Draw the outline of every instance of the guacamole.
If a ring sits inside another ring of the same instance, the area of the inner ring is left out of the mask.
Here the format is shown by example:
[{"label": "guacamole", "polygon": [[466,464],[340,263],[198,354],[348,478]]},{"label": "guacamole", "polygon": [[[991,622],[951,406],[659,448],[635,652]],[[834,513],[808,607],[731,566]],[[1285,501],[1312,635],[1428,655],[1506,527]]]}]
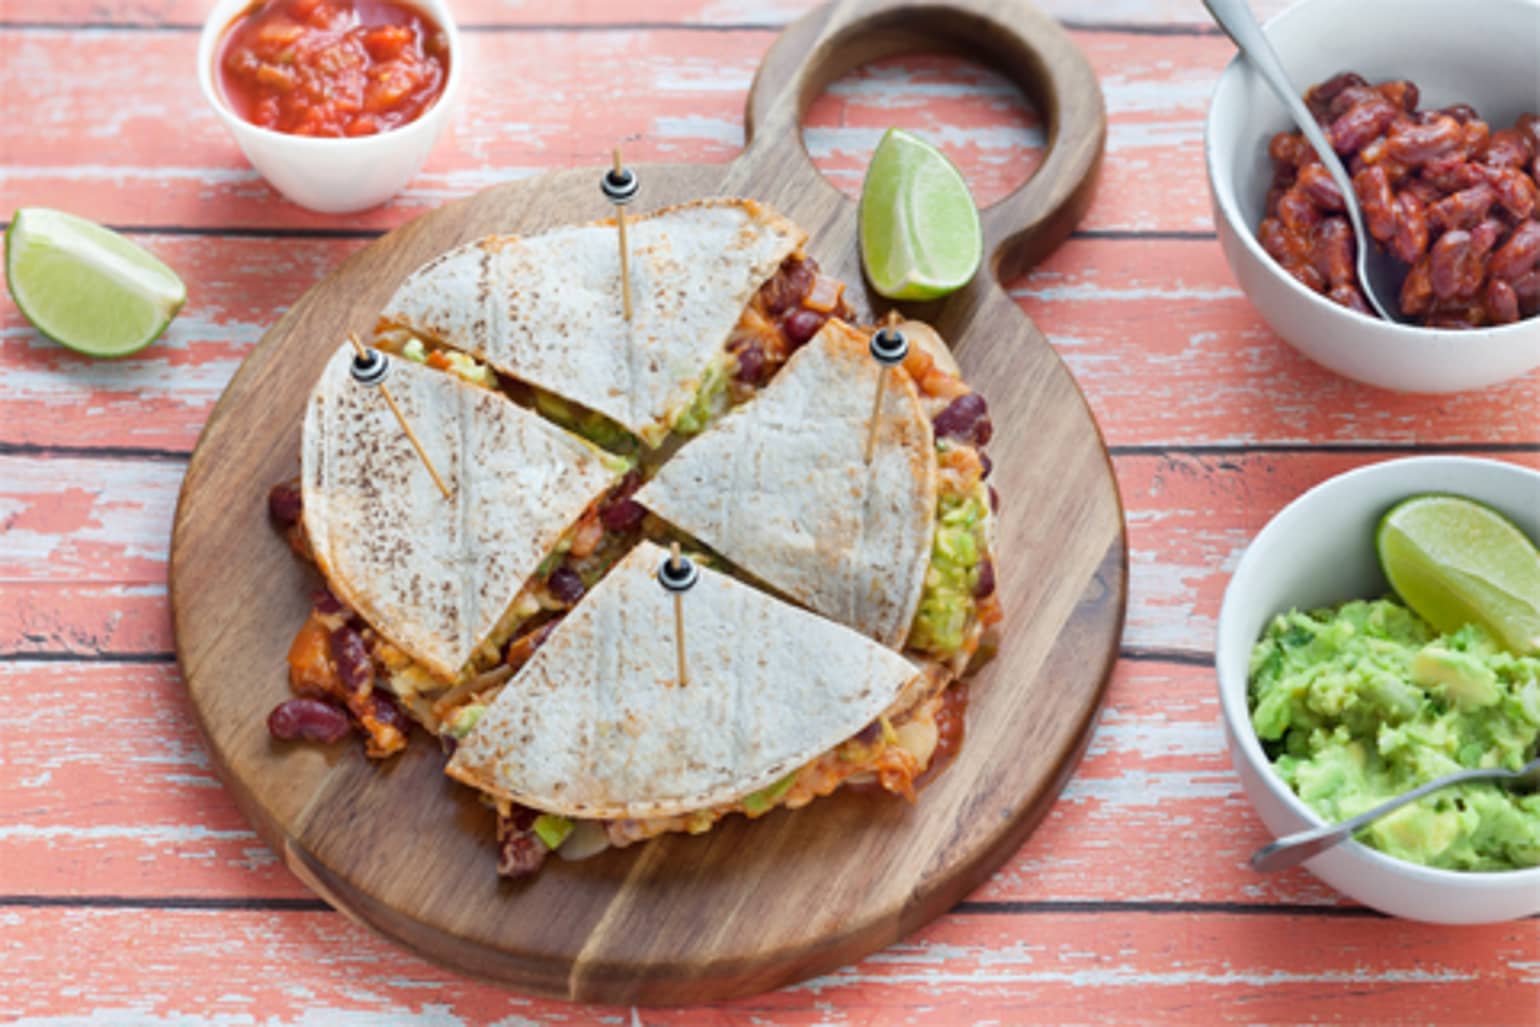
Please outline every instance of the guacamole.
[{"label": "guacamole", "polygon": [[930,565],[927,570],[920,601],[907,643],[909,647],[944,657],[957,652],[963,645],[976,608],[975,592],[979,582],[982,558],[987,548],[987,494],[981,485],[973,495],[942,494],[939,499]]},{"label": "guacamole", "polygon": [[[1336,608],[1276,616],[1252,651],[1248,691],[1253,725],[1279,776],[1326,821],[1344,820],[1433,778],[1465,768],[1521,767],[1540,734],[1540,659],[1507,653],[1481,628],[1472,624],[1443,636],[1401,604],[1390,600],[1352,601]],[[1540,795],[1511,792],[1492,781],[1448,787],[1375,822],[1358,839],[1388,854],[1415,863],[1454,870],[1497,871],[1540,865]]]}]

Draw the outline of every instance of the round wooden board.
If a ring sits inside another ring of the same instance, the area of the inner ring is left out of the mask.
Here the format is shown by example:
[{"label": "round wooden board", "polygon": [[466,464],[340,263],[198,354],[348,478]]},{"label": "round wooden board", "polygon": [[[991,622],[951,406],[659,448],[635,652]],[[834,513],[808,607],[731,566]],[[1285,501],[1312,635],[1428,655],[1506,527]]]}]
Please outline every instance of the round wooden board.
[{"label": "round wooden board", "polygon": [[966,291],[909,313],[935,322],[993,408],[995,483],[1003,500],[997,543],[999,584],[1006,613],[999,657],[972,681],[965,748],[912,806],[890,797],[841,793],[799,811],[727,820],[704,837],[671,836],[574,864],[552,859],[534,880],[507,883],[494,875],[493,818],[469,791],[445,778],[439,748],[418,734],[404,755],[376,765],[355,741],[320,748],[272,743],[265,714],[288,694],[283,653],[307,611],[314,580],[266,522],[266,488],[296,472],[303,406],[311,383],[346,330],[370,330],[377,312],[404,275],[445,249],[489,233],[526,233],[607,215],[594,170],[557,173],[494,188],[421,217],[356,254],[294,305],[246,360],[214,410],[189,465],[176,516],[170,565],[178,656],[194,709],[219,770],[246,814],[299,877],[338,909],[432,960],[528,991],[592,1001],[667,1004],[708,1002],[774,988],[859,959],[943,913],[1014,853],[1049,807],[1080,757],[1116,656],[1126,598],[1126,551],[1121,506],[1103,441],[1078,389],[1050,346],[998,285],[1062,241],[1088,203],[1105,131],[1100,95],[1087,64],[1058,26],[1025,5],[956,0],[939,7],[881,0],[822,8],[788,29],[768,54],[749,98],[750,146],[729,166],[641,166],[641,210],[705,195],[739,194],[770,202],[813,233],[807,250],[847,283],[863,315],[875,307],[860,277],[854,205],[814,171],[800,143],[800,114],[824,84],[854,65],[896,52],[948,48],[991,59],[1033,95],[1050,128],[1050,151],[1030,183],[983,213],[990,268]]}]

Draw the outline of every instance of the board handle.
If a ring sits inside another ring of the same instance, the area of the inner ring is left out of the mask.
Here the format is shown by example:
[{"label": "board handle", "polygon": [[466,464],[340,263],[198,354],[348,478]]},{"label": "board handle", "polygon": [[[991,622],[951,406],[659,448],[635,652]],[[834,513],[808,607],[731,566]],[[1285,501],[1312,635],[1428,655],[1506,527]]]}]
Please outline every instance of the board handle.
[{"label": "board handle", "polygon": [[1032,177],[1004,198],[980,211],[986,257],[998,280],[1008,282],[1048,255],[1072,230],[1090,203],[1106,137],[1105,107],[1097,79],[1084,55],[1058,23],[1023,0],[834,0],[793,23],[776,39],[760,66],[749,93],[746,117],[747,149],[737,163],[745,181],[753,168],[755,181],[777,180],[777,193],[811,190],[839,193],[814,167],[802,141],[801,124],[808,106],[829,83],[857,66],[902,53],[941,51],[981,62],[1013,81],[1033,101],[1045,122],[1047,146],[1043,161]]}]

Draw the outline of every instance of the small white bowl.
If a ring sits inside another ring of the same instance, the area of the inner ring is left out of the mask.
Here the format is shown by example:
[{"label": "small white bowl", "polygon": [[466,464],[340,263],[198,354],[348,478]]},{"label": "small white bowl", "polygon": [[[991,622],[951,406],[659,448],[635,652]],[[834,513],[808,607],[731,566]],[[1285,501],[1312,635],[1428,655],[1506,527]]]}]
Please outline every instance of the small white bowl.
[{"label": "small white bowl", "polygon": [[[1534,538],[1540,538],[1540,473],[1514,464],[1461,457],[1415,457],[1371,465],[1329,479],[1291,502],[1265,526],[1245,553],[1226,590],[1219,619],[1216,658],[1220,696],[1231,756],[1248,796],[1275,837],[1324,823],[1273,771],[1252,726],[1247,697],[1249,655],[1271,617],[1293,608],[1307,609],[1389,594],[1375,551],[1374,536],[1379,517],[1396,502],[1419,492],[1442,491],[1470,496],[1502,512]],[[1410,919],[1452,924],[1497,922],[1540,913],[1540,867],[1503,872],[1461,872],[1429,868],[1396,859],[1350,839],[1305,864],[1318,877],[1347,896],[1383,912]]]},{"label": "small white bowl", "polygon": [[[1518,376],[1540,364],[1540,319],[1533,318],[1505,326],[1463,331],[1394,324],[1356,314],[1300,284],[1265,252],[1256,237],[1273,171],[1267,144],[1274,134],[1294,127],[1284,108],[1245,61],[1237,57],[1220,76],[1206,124],[1206,162],[1216,230],[1227,260],[1243,291],[1273,330],[1310,359],[1347,377],[1392,390],[1437,393],[1479,388]],[[1268,22],[1265,31],[1300,90],[1349,69],[1373,81],[1406,78],[1419,85],[1422,107],[1440,107],[1459,102],[1470,103],[1495,128],[1511,126],[1520,113],[1540,107],[1540,81],[1535,70],[1540,36],[1540,0],[1487,0],[1452,6],[1447,0],[1303,0]]]},{"label": "small white bowl", "polygon": [[247,122],[229,107],[217,82],[215,64],[222,37],[232,20],[251,4],[251,0],[218,0],[204,23],[198,47],[198,80],[205,99],[224,123],[251,164],[279,192],[298,205],[322,213],[351,213],[377,206],[393,197],[417,174],[446,125],[466,72],[464,50],[447,0],[409,0],[442,28],[448,40],[449,74],[442,93],[432,105],[410,123],[376,135],[347,138],[315,138],[281,133]]}]

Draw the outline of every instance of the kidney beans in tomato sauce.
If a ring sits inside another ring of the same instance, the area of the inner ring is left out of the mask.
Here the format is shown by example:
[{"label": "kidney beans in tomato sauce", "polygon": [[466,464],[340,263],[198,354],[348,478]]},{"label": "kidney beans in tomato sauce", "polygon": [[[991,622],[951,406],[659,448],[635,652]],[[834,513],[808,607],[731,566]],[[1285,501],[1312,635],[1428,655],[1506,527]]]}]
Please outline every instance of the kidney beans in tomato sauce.
[{"label": "kidney beans in tomato sauce", "polygon": [[272,737],[285,741],[303,741],[325,743],[337,742],[351,731],[351,723],[346,713],[331,704],[310,698],[293,698],[281,703],[272,710],[266,723]]}]

